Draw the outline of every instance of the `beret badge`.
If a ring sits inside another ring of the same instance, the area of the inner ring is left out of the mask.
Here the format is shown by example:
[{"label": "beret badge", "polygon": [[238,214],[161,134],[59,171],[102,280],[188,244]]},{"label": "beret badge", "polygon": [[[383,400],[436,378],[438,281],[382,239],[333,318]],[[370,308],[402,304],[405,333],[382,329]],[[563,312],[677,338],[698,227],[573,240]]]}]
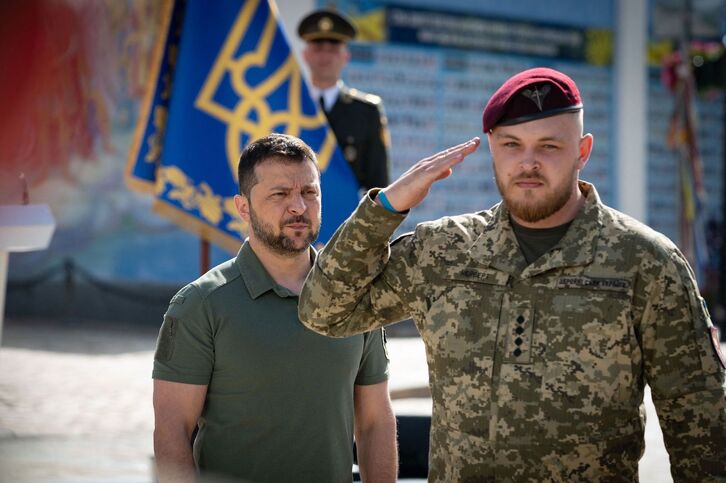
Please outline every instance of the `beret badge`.
[{"label": "beret badge", "polygon": [[536,87],[533,89],[524,89],[521,93],[527,98],[531,100],[536,104],[539,111],[543,111],[543,101],[546,96],[550,91],[550,85],[544,85],[540,88]]}]

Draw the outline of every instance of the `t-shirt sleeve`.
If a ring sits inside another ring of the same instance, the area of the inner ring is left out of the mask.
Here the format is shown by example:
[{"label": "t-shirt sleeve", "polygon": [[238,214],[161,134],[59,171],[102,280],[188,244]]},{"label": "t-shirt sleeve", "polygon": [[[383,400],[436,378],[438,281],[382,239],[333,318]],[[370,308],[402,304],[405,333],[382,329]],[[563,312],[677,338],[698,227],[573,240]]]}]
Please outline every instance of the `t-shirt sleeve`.
[{"label": "t-shirt sleeve", "polygon": [[214,345],[211,325],[204,301],[198,288],[191,284],[181,289],[172,299],[163,320],[156,344],[152,378],[183,383],[205,385],[209,383],[213,368]]},{"label": "t-shirt sleeve", "polygon": [[371,385],[380,383],[388,380],[388,371],[389,359],[386,344],[385,329],[381,328],[364,334],[364,346],[359,369],[355,382],[356,385]]}]

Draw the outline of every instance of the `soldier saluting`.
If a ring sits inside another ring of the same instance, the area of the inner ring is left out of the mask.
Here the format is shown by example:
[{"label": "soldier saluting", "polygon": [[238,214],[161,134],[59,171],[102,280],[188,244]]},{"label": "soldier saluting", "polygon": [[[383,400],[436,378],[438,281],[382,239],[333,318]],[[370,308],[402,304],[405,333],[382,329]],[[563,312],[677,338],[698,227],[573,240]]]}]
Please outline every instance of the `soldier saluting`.
[{"label": "soldier saluting", "polygon": [[320,104],[337,139],[345,158],[351,167],[361,187],[366,190],[376,187],[386,187],[389,182],[388,134],[386,118],[381,98],[347,86],[340,78],[343,69],[351,58],[346,44],[356,36],[356,30],[351,21],[338,12],[322,9],[310,13],[299,22],[298,34],[306,43],[302,57],[310,69],[311,95]]},{"label": "soldier saluting", "polygon": [[649,383],[676,482],[726,481],[726,383],[718,338],[686,260],[671,240],[601,202],[594,186],[578,178],[592,151],[593,136],[583,132],[583,104],[574,80],[550,68],[525,70],[506,81],[489,99],[482,117],[502,202],[487,210],[419,224],[414,232],[388,242],[408,212],[425,198],[433,183],[450,175],[453,169],[480,146],[478,138],[419,161],[384,190],[371,190],[319,255],[300,295],[299,319],[311,329],[329,336],[347,336],[410,317],[415,321],[426,347],[433,404],[429,462],[429,482],[537,481],[638,481],[638,462],[644,452],[644,385]]}]

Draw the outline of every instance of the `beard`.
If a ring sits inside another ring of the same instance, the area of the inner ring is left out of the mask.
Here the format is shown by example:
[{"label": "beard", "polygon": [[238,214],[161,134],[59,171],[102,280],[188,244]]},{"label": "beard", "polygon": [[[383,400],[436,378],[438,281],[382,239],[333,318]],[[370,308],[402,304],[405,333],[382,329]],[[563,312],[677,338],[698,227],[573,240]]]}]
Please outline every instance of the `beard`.
[{"label": "beard", "polygon": [[[249,211],[250,215],[250,227],[256,238],[264,245],[278,254],[290,257],[306,251],[317,238],[319,233],[319,226],[313,226],[310,219],[303,215],[292,216],[281,221],[278,228],[278,232],[276,234],[272,225],[261,220],[250,205]],[[306,237],[302,239],[297,238],[303,242],[297,245],[296,240],[288,236],[284,232],[284,226],[292,223],[306,223],[310,227]]]},{"label": "beard", "polygon": [[[550,192],[545,193],[543,199],[537,199],[532,190],[524,190],[518,198],[513,197],[496,174],[495,168],[495,180],[500,194],[511,214],[516,218],[529,223],[534,223],[550,217],[564,207],[571,197],[573,183],[576,182],[577,174],[576,170],[572,171],[571,175],[560,183],[554,186]],[[510,185],[521,179],[536,179],[546,182],[545,178],[536,171],[521,174],[511,180]]]}]

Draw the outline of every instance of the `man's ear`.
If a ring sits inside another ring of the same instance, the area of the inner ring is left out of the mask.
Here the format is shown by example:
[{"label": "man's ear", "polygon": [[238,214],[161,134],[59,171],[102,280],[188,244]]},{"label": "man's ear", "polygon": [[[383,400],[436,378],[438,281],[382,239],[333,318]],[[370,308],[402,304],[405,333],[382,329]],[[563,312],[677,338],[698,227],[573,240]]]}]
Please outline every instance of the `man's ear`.
[{"label": "man's ear", "polygon": [[593,146],[593,138],[592,134],[586,133],[581,139],[579,145],[579,158],[578,169],[583,169],[591,154]]},{"label": "man's ear", "polygon": [[250,223],[250,219],[249,208],[250,208],[249,201],[247,197],[243,195],[234,195],[234,201],[236,209],[239,215],[245,222]]}]

